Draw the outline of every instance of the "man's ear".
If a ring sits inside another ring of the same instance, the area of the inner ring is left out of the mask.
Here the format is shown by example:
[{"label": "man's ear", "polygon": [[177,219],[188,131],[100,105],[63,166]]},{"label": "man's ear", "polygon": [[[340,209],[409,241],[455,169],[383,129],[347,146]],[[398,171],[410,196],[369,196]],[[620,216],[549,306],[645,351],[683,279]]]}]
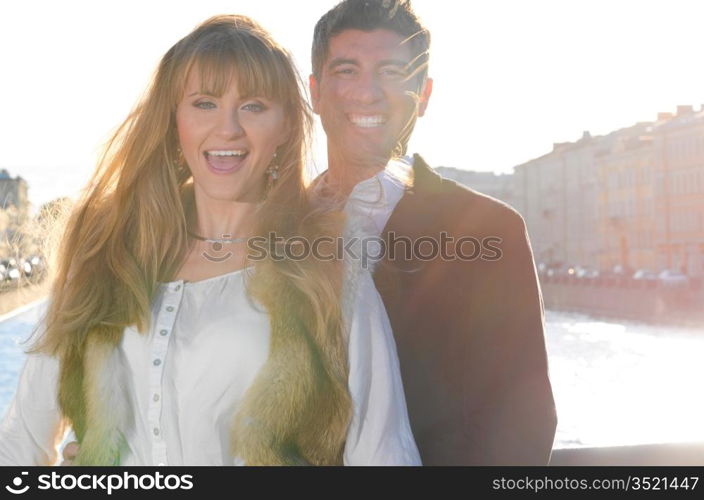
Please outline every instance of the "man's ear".
[{"label": "man's ear", "polygon": [[419,105],[418,112],[418,116],[420,117],[424,116],[426,110],[432,93],[433,83],[432,78],[428,77],[426,80],[420,95]]},{"label": "man's ear", "polygon": [[313,112],[316,114],[319,114],[318,106],[320,95],[318,82],[312,73],[309,77],[309,87]]}]

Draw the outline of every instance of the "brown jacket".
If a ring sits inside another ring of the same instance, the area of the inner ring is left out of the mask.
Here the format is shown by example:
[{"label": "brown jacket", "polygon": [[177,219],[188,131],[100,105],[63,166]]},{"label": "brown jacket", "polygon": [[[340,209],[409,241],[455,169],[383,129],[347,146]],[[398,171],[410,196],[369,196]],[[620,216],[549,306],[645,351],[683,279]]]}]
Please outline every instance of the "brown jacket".
[{"label": "brown jacket", "polygon": [[[440,177],[417,155],[414,162],[414,185],[399,202],[382,234],[387,243],[387,255],[375,271],[374,280],[387,308],[396,341],[411,424],[424,465],[484,465],[507,464],[544,465],[548,463],[556,426],[556,414],[548,373],[543,327],[543,304],[524,221],[516,211],[504,203]],[[424,261],[416,255],[405,261],[403,236],[415,242],[419,252],[426,256],[434,250],[431,242],[418,239],[431,236],[440,244],[442,231],[456,240],[445,244],[445,256]],[[460,237],[474,237],[479,243],[480,257],[471,260],[476,246],[472,240],[465,240],[460,249],[466,261],[456,257],[455,248]],[[392,236],[396,238],[396,255],[391,259]]]}]

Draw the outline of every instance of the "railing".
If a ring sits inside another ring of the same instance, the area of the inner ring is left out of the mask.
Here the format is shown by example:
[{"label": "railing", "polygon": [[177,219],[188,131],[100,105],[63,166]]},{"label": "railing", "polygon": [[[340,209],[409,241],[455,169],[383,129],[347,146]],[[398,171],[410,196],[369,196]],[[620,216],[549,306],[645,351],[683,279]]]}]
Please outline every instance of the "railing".
[{"label": "railing", "polygon": [[704,325],[704,289],[699,281],[693,280],[688,284],[679,286],[665,285],[652,280],[635,280],[628,278],[615,277],[588,279],[569,276],[541,276],[541,287],[546,308],[556,310],[582,312],[594,315],[659,323],[697,325]]},{"label": "railing", "polygon": [[704,466],[704,443],[667,443],[665,444],[652,444],[631,446],[588,448],[574,448],[553,450],[549,466],[687,466]]}]

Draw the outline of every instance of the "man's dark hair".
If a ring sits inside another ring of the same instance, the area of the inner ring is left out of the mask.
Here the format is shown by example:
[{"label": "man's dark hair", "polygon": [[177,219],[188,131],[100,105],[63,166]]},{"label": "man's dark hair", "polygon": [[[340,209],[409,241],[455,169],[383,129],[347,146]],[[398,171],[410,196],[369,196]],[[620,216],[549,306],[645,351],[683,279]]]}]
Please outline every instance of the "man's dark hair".
[{"label": "man's dark hair", "polygon": [[410,0],[344,0],[320,18],[315,28],[312,49],[312,67],[314,76],[320,81],[323,65],[328,55],[330,39],[345,30],[352,29],[369,32],[378,29],[385,29],[403,36],[407,43],[411,44],[415,56],[409,68],[409,74],[417,76],[420,83],[424,82],[426,78],[430,44],[430,32],[424,27],[412,8]]}]

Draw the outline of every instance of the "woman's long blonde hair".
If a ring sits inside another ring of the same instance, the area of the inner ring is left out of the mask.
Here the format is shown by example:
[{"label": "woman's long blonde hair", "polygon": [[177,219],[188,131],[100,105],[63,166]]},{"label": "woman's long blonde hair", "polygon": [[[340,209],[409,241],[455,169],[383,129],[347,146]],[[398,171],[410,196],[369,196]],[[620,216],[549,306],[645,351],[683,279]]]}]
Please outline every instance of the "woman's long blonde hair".
[{"label": "woman's long blonde hair", "polygon": [[[175,111],[190,71],[199,71],[206,92],[221,96],[234,77],[241,95],[262,95],[283,105],[290,132],[288,141],[278,149],[279,177],[258,210],[257,235],[298,236],[309,238],[340,230],[340,215],[312,211],[307,199],[304,180],[304,157],[310,125],[310,114],[302,95],[302,85],[288,54],[257,23],[243,16],[216,16],[204,22],[165,53],[146,94],[109,141],[89,185],[69,217],[58,253],[44,332],[33,350],[59,357],[61,364],[59,395],[61,408],[81,440],[90,425],[83,378],[85,347],[89,339],[117,346],[125,327],[134,326],[145,335],[149,330],[151,304],[160,283],[173,279],[189,250],[187,226],[194,214],[192,179],[188,167],[178,165]],[[351,410],[347,384],[347,363],[340,300],[340,274],[336,263],[312,259],[300,261],[267,259],[257,262],[248,285],[251,294],[261,302],[271,317],[272,337],[269,360],[246,395],[233,425],[233,450],[249,464],[272,463],[339,463]]]}]

